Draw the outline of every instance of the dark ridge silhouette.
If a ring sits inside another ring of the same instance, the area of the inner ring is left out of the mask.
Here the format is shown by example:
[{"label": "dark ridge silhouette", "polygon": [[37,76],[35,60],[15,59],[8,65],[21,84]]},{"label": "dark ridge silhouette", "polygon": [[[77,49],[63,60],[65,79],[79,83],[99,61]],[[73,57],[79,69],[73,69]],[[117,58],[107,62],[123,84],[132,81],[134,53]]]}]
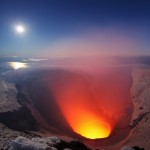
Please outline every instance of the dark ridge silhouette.
[{"label": "dark ridge silhouette", "polygon": [[137,146],[134,146],[133,149],[136,150],[146,150],[143,148],[141,148]]},{"label": "dark ridge silhouette", "polygon": [[72,142],[61,141],[61,142],[54,146],[59,150],[64,150],[66,148],[73,150],[90,150],[88,147],[79,141],[70,141]]}]

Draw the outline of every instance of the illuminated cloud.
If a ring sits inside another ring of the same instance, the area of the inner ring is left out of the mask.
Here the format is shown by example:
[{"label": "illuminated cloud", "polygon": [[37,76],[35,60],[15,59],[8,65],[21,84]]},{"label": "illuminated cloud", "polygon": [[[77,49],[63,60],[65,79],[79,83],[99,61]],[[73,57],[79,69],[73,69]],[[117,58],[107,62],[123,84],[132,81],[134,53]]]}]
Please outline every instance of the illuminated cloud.
[{"label": "illuminated cloud", "polygon": [[132,37],[127,37],[125,34],[121,33],[118,31],[112,29],[110,30],[96,30],[85,32],[80,35],[74,37],[62,39],[62,40],[57,41],[51,46],[46,50],[46,55],[53,56],[63,57],[70,56],[128,56],[135,55],[139,54],[140,51],[138,47],[138,40],[132,39]]},{"label": "illuminated cloud", "polygon": [[9,63],[12,68],[14,69],[25,68],[29,66],[25,63],[17,62],[11,62]]}]

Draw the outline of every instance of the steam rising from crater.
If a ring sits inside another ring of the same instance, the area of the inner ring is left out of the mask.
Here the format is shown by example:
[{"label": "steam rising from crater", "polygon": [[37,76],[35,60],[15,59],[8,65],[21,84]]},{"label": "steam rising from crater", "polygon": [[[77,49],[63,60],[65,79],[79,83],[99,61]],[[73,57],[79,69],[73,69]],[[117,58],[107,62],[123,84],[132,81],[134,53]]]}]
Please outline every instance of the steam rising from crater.
[{"label": "steam rising from crater", "polygon": [[[116,138],[112,138],[112,143],[118,141],[128,135],[129,129],[129,123],[131,118],[132,110],[132,103],[130,100],[130,89],[132,82],[131,74],[130,70],[130,66],[99,66],[93,64],[92,69],[88,67],[76,68],[78,65],[72,67],[70,66],[54,68],[37,72],[35,72],[35,76],[33,81],[30,84],[28,92],[31,99],[35,106],[46,121],[50,125],[45,125],[46,129],[51,131],[52,127],[57,128],[54,132],[55,135],[57,129],[57,134],[63,134],[75,137],[81,137],[85,139],[98,139],[110,137],[110,139],[113,134]],[[40,124],[44,127],[45,122],[39,120]],[[67,63],[72,62],[68,60]],[[39,115],[35,118],[38,119]],[[120,130],[123,128],[125,130]],[[119,130],[119,132],[115,130]]]}]

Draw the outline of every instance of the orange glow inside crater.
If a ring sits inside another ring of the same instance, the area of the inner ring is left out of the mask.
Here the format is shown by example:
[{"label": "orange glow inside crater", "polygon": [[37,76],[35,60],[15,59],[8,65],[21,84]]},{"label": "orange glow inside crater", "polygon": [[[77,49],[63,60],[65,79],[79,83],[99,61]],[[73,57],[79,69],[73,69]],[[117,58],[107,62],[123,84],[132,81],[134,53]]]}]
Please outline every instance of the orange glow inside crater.
[{"label": "orange glow inside crater", "polygon": [[80,111],[76,114],[76,116],[72,117],[74,116],[68,116],[67,119],[68,117],[68,122],[69,122],[74,131],[75,132],[79,134],[84,137],[91,139],[105,138],[109,136],[111,131],[111,129],[108,123],[107,123],[102,120],[97,116],[88,112],[85,112],[82,110]]},{"label": "orange glow inside crater", "polygon": [[90,139],[96,139],[105,138],[109,136],[112,130],[112,128],[108,119],[101,109],[100,108],[99,104],[94,100],[94,96],[93,92],[89,89],[89,84],[82,80],[73,79],[71,80],[61,80],[61,83],[58,79],[53,88],[56,87],[55,92],[54,92],[57,99],[57,102],[63,114],[70,126],[73,130],[75,133],[79,134],[84,137]]}]

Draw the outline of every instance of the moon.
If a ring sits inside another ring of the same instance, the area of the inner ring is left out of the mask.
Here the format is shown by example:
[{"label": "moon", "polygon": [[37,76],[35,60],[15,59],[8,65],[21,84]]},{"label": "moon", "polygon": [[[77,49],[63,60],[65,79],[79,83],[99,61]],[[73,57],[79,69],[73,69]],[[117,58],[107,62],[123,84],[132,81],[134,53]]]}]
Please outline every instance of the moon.
[{"label": "moon", "polygon": [[26,33],[25,32],[26,30],[24,25],[16,25],[15,27],[15,31],[20,34]]}]

